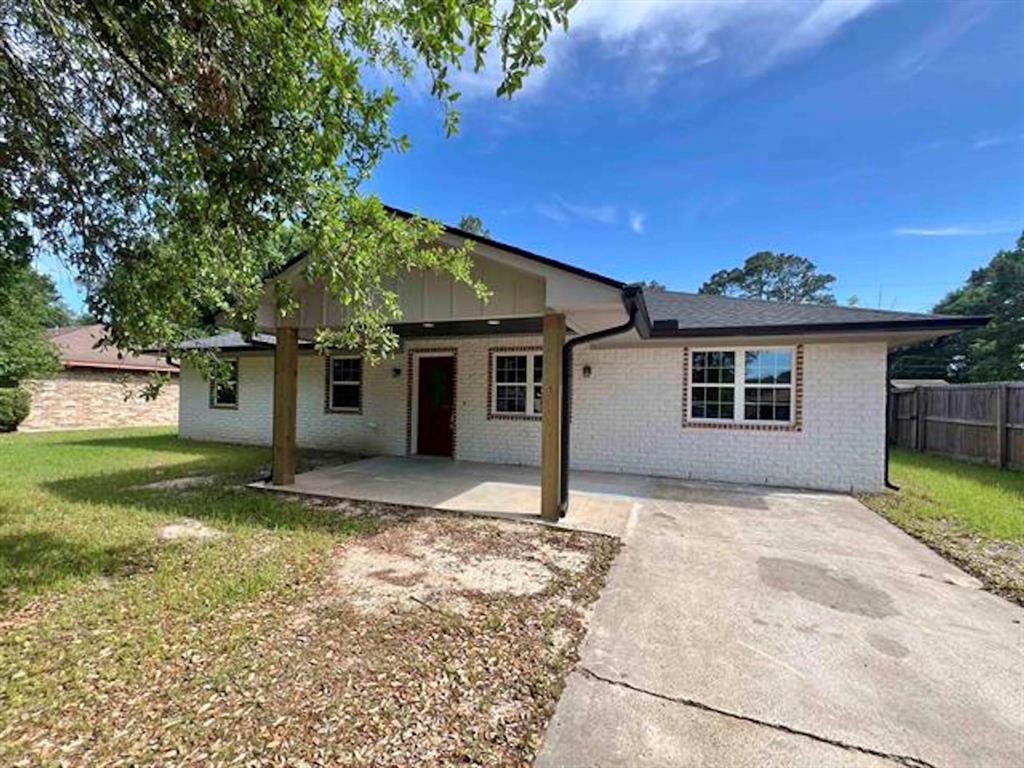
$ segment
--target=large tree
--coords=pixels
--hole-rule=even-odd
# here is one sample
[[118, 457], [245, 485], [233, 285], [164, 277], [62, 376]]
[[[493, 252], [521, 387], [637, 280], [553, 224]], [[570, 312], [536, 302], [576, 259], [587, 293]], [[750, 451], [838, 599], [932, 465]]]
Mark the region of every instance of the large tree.
[[761, 251], [747, 258], [742, 267], [717, 271], [699, 289], [699, 293], [786, 302], [832, 304], [836, 301], [830, 287], [836, 279], [833, 275], [819, 273], [815, 264], [806, 258], [790, 254]]
[[[359, 187], [386, 152], [406, 149], [408, 141], [390, 127], [396, 93], [387, 83], [426, 75], [450, 133], [458, 128], [457, 93], [450, 73], [465, 65], [481, 69], [493, 48], [502, 73], [496, 95], [509, 96], [519, 89], [530, 69], [544, 64], [542, 48], [554, 25], [566, 27], [571, 0], [169, 0], [0, 0], [0, 192], [10, 205], [9, 218], [32, 227], [34, 249], [59, 255], [86, 285], [88, 310], [111, 325], [111, 340], [121, 348], [168, 345], [205, 330], [217, 313], [242, 330], [252, 330], [264, 277], [301, 249], [308, 253], [308, 272], [350, 308], [347, 328], [320, 338], [324, 344], [353, 346], [381, 356], [397, 342], [387, 325], [398, 317], [398, 298], [387, 286], [392, 278], [414, 267], [442, 271], [486, 294], [472, 274], [468, 251], [438, 246], [439, 226], [423, 219], [397, 220], [375, 199], [360, 196]], [[279, 292], [282, 311], [290, 304], [286, 291]]]
[[942, 378], [952, 381], [980, 382], [1006, 380], [1024, 380], [1024, 232], [1012, 250], [999, 250], [987, 265], [973, 271], [964, 286], [953, 291], [933, 307], [935, 313], [961, 315], [989, 315], [993, 319], [985, 326], [935, 342], [916, 345], [894, 353], [890, 362], [890, 375], [894, 378]]

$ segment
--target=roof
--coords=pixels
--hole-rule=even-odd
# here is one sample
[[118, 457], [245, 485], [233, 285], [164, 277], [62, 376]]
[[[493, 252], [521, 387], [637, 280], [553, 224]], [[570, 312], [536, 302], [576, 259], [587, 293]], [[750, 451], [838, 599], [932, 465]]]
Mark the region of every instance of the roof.
[[935, 329], [948, 328], [952, 331], [984, 325], [989, 318], [902, 312], [830, 305], [800, 304], [656, 290], [646, 290], [643, 297], [651, 325], [651, 337], [693, 336], [766, 335], [774, 334]]
[[276, 339], [273, 334], [259, 333], [247, 338], [238, 332], [231, 331], [215, 335], [187, 341], [180, 345], [182, 349], [207, 349], [225, 351], [235, 351], [275, 347]]
[[[596, 281], [617, 289], [622, 289], [627, 284], [616, 279], [532, 252], [517, 246], [464, 230], [457, 227], [441, 223], [445, 233], [507, 252], [534, 262], [558, 269], [577, 276]], [[275, 277], [303, 260], [308, 255], [304, 252], [298, 254], [268, 276]], [[396, 216], [407, 219], [416, 217], [418, 214], [384, 204], [384, 209]]]
[[92, 368], [124, 371], [177, 372], [179, 367], [168, 363], [166, 359], [156, 354], [126, 354], [111, 345], [98, 345], [107, 335], [105, 326], [101, 324], [64, 327], [51, 330], [48, 335], [59, 351], [60, 362], [67, 368]]

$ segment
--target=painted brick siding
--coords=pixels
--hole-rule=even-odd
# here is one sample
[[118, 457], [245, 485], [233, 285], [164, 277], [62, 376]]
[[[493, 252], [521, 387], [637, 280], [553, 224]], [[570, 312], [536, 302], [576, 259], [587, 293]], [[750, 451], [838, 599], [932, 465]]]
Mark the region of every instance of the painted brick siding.
[[[886, 345], [879, 343], [831, 344], [804, 344], [803, 430], [789, 433], [683, 427], [683, 348], [655, 347], [576, 351], [575, 360], [575, 399], [572, 425], [573, 467], [689, 478], [845, 490], [878, 490], [883, 484]], [[362, 414], [324, 413], [324, 359], [314, 355], [300, 355], [297, 440], [301, 446], [342, 449], [367, 454], [403, 455], [406, 451], [408, 394], [410, 353], [437, 348], [457, 348], [456, 459], [537, 466], [540, 455], [540, 420], [488, 419], [488, 351], [495, 347], [541, 347], [540, 337], [488, 337], [456, 340], [418, 340], [407, 344], [400, 358], [364, 368]], [[238, 410], [209, 408], [209, 385], [191, 368], [182, 370], [181, 435], [186, 438], [269, 444], [272, 431], [272, 357], [263, 355], [240, 357]], [[593, 375], [583, 379], [582, 366], [590, 364]]]
[[148, 374], [112, 373], [108, 371], [79, 368], [66, 369], [51, 379], [29, 381], [25, 384], [32, 396], [30, 415], [18, 428], [25, 430], [67, 429], [154, 425], [174, 425], [178, 420], [179, 388], [177, 378], [172, 378], [163, 388], [159, 397], [152, 401], [146, 401], [134, 395], [147, 382]]
[[[572, 465], [580, 468], [722, 481], [843, 490], [880, 490], [884, 479], [885, 381], [886, 347], [883, 343], [804, 344], [803, 424], [801, 431], [758, 431], [683, 427], [683, 352], [682, 348], [587, 350], [577, 353], [574, 368], [576, 398], [572, 430]], [[592, 376], [584, 380], [580, 368], [590, 363]]]

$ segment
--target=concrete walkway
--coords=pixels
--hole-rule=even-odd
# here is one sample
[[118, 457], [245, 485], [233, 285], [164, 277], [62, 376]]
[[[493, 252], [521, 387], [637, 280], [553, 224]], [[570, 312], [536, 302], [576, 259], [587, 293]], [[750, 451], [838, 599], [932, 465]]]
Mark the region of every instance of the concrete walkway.
[[639, 501], [636, 521], [598, 602], [577, 668], [571, 673], [535, 764], [540, 768], [641, 767], [887, 766], [988, 767], [1024, 766], [1024, 610], [979, 589], [978, 583], [847, 496], [735, 490], [651, 481], [657, 492]]

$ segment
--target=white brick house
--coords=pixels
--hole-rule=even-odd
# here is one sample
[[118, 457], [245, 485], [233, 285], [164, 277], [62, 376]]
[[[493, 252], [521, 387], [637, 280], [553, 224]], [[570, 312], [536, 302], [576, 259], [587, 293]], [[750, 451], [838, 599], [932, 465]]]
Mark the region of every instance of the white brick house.
[[[182, 368], [179, 425], [182, 438], [275, 445], [275, 482], [289, 483], [288, 446], [340, 449], [368, 455], [446, 455], [456, 460], [541, 466], [552, 504], [565, 503], [561, 464], [567, 451], [569, 468], [848, 491], [877, 491], [885, 481], [886, 355], [892, 347], [978, 325], [983, 319], [765, 302], [640, 289], [450, 227], [445, 238], [474, 241], [477, 270], [495, 295], [486, 305], [446, 278], [412, 273], [400, 287], [404, 321], [395, 327], [402, 340], [399, 355], [373, 366], [344, 353], [322, 357], [309, 342], [317, 328], [343, 323], [341, 307], [332, 306], [321, 287], [304, 280], [301, 259], [281, 273], [299, 291], [300, 311], [276, 322], [268, 296], [260, 336], [246, 341], [234, 332], [193, 342], [238, 363], [234, 385], [214, 390], [193, 367]], [[275, 379], [279, 384], [277, 437], [275, 441]], [[570, 418], [563, 420], [560, 406], [571, 400]]]

